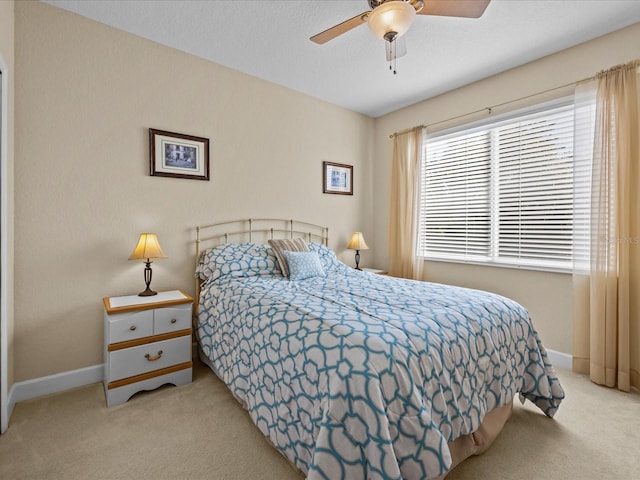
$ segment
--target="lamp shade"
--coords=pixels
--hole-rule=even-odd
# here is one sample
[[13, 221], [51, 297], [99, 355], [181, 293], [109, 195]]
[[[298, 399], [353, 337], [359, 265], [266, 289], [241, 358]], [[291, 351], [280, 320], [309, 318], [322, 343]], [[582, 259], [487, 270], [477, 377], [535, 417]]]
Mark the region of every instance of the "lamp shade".
[[[373, 9], [369, 16], [367, 21], [370, 29], [378, 38], [385, 40], [392, 41], [397, 37], [404, 35], [409, 29], [415, 17], [416, 13], [415, 8], [408, 2], [401, 0], [391, 0], [384, 3]], [[391, 33], [393, 33], [390, 38], [387, 37]]]
[[142, 233], [135, 248], [131, 254], [128, 260], [142, 260], [147, 262], [153, 259], [162, 259], [167, 258], [162, 249], [158, 241], [157, 235], [154, 233]]
[[350, 240], [346, 248], [356, 250], [365, 250], [369, 249], [365, 241], [363, 234], [360, 232], [354, 232], [352, 235]]

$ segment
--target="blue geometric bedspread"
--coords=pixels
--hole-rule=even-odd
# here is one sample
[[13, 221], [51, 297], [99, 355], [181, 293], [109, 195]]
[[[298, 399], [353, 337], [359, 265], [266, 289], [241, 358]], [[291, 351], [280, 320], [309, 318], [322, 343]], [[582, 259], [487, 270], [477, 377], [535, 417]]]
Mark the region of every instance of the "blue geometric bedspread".
[[517, 393], [535, 403], [546, 415], [552, 417], [565, 396], [526, 310], [517, 303], [498, 295], [469, 289], [400, 279], [356, 271], [344, 265], [332, 269], [327, 275], [294, 282], [280, 276], [223, 277], [206, 281], [201, 294], [198, 335], [201, 346], [219, 375], [265, 435], [311, 479], [422, 479], [439, 477], [449, 470], [451, 459], [448, 443], [477, 429], [488, 411], [511, 402]]

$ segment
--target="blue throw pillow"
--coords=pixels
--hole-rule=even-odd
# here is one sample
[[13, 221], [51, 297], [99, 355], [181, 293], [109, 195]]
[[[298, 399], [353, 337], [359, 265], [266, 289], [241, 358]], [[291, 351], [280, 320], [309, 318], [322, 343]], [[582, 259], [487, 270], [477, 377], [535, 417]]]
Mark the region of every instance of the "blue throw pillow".
[[301, 280], [317, 276], [324, 276], [325, 274], [324, 270], [320, 262], [319, 255], [315, 252], [300, 252], [284, 251], [289, 271], [289, 276], [290, 280]]

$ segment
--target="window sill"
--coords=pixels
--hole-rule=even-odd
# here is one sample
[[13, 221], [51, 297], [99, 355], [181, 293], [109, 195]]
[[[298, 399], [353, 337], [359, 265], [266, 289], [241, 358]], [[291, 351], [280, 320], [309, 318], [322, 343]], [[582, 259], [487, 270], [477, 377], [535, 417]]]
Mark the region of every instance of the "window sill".
[[460, 264], [481, 266], [503, 268], [519, 270], [548, 272], [552, 273], [573, 274], [573, 269], [568, 268], [545, 266], [521, 265], [517, 265], [504, 263], [477, 261], [470, 260], [448, 259], [433, 257], [418, 257], [427, 262], [435, 262]]

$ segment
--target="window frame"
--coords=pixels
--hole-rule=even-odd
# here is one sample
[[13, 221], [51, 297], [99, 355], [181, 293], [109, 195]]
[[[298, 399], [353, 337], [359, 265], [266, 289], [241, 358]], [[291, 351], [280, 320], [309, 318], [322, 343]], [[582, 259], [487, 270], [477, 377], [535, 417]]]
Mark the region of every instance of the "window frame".
[[[514, 121], [521, 117], [543, 113], [551, 110], [568, 107], [574, 112], [575, 104], [573, 94], [562, 97], [475, 121], [462, 124], [449, 128], [433, 131], [427, 131], [424, 138], [423, 163], [430, 141], [441, 140], [463, 133], [469, 135], [488, 129], [494, 129]], [[574, 256], [573, 247], [571, 253], [571, 257], [566, 267], [540, 264], [537, 260], [529, 260], [517, 258], [512, 262], [494, 261], [493, 257], [485, 259], [468, 259], [461, 256], [457, 258], [425, 254], [423, 247], [422, 213], [420, 212], [417, 245], [417, 257], [425, 261], [474, 265], [525, 270], [566, 273], [571, 273]], [[490, 250], [494, 251], [494, 244], [499, 236], [499, 223], [495, 223], [498, 216], [494, 203], [489, 207], [490, 225]], [[497, 159], [492, 154], [490, 177], [491, 181], [490, 204], [495, 194], [496, 171], [494, 169]], [[424, 174], [421, 172], [421, 186], [425, 183]], [[575, 168], [575, 153], [572, 151], [572, 159]], [[422, 205], [423, 199], [421, 190], [419, 199]], [[571, 234], [573, 240], [573, 228], [570, 228]]]

